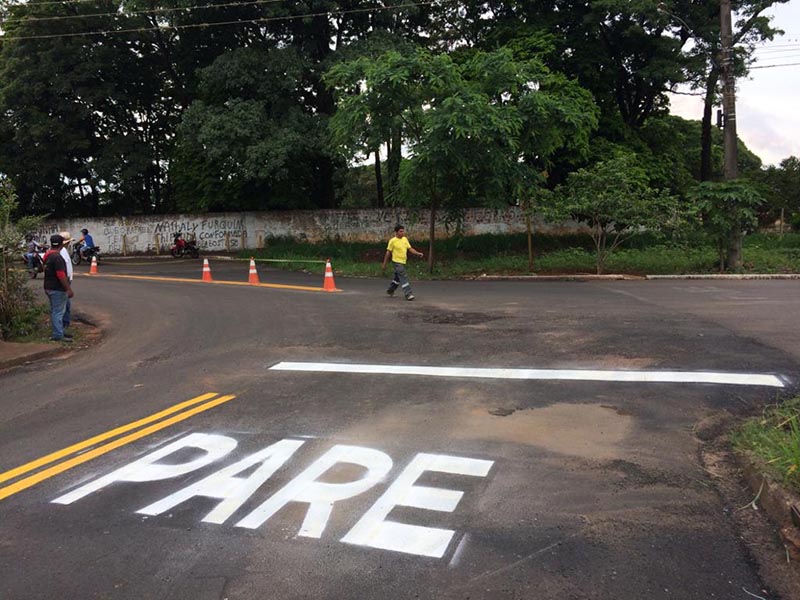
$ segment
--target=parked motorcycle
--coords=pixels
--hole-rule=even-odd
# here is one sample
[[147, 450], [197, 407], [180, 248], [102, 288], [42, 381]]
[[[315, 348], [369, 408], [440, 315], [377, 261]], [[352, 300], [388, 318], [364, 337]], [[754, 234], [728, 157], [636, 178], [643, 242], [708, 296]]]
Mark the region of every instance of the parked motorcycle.
[[171, 249], [172, 256], [176, 258], [188, 257], [195, 258], [199, 258], [199, 249], [194, 240], [184, 240], [181, 233], [175, 233], [173, 237], [174, 244]]
[[86, 260], [87, 262], [91, 262], [93, 257], [100, 261], [100, 247], [96, 246], [86, 249], [84, 244], [76, 242], [71, 254], [71, 260], [74, 266], [81, 264], [82, 260]]
[[47, 246], [41, 246], [39, 251], [33, 253], [32, 261], [32, 265], [27, 263], [27, 258], [26, 261], [27, 271], [30, 278], [35, 279], [38, 275], [38, 274], [43, 272], [44, 260], [44, 256], [49, 247]]

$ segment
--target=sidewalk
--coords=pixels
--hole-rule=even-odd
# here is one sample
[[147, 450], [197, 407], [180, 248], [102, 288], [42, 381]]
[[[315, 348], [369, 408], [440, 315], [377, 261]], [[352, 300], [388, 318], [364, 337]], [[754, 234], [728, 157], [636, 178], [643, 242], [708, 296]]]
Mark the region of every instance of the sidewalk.
[[60, 345], [37, 343], [19, 343], [0, 341], [0, 371], [16, 366], [55, 355], [64, 352], [65, 348]]

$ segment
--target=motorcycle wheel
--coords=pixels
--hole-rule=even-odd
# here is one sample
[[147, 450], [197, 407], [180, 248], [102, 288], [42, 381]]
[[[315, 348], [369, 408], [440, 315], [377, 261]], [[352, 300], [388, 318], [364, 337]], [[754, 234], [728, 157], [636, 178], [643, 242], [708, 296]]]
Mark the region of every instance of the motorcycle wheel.
[[191, 257], [196, 259], [199, 258], [199, 250], [196, 248], [194, 248], [190, 250]]
[[172, 248], [171, 251], [171, 255], [175, 258], [179, 258], [183, 256], [183, 252], [180, 249], [176, 248]]
[[76, 266], [80, 264], [81, 262], [81, 257], [80, 253], [76, 251], [72, 253], [71, 258], [71, 262]]

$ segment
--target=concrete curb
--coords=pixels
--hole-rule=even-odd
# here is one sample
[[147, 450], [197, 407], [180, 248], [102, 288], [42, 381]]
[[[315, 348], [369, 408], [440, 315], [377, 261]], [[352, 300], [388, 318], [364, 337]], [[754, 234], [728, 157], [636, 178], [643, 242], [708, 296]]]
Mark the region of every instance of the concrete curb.
[[615, 274], [603, 275], [582, 274], [568, 275], [490, 275], [484, 274], [475, 278], [475, 280], [496, 281], [597, 281], [643, 280], [645, 277]]
[[757, 497], [753, 502], [761, 506], [770, 518], [774, 522], [780, 527], [781, 536], [795, 559], [800, 559], [800, 496], [792, 492], [776, 481], [774, 477], [766, 471], [759, 459], [750, 453], [743, 453], [737, 452], [736, 455], [742, 467], [743, 475], [748, 485]]
[[684, 275], [646, 275], [644, 279], [651, 280], [699, 280], [703, 279], [710, 280], [796, 280], [800, 279], [800, 274], [688, 274]]
[[11, 368], [53, 357], [66, 353], [70, 351], [69, 347], [55, 346], [52, 348], [37, 352], [25, 354], [3, 360], [0, 360], [0, 371], [4, 371]]

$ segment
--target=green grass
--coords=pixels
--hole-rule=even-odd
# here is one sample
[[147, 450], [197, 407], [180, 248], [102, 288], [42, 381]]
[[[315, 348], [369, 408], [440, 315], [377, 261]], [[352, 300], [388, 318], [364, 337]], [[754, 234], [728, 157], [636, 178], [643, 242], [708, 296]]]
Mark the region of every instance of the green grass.
[[779, 405], [767, 408], [761, 417], [748, 420], [736, 431], [732, 434], [732, 440], [736, 449], [750, 451], [763, 460], [770, 470], [794, 491], [800, 492], [800, 397], [796, 397]]
[[[413, 279], [471, 278], [484, 274], [495, 275], [528, 274], [527, 241], [525, 234], [483, 235], [464, 238], [450, 238], [437, 241], [436, 250], [437, 260], [434, 275], [428, 273], [426, 263], [411, 256], [408, 268]], [[632, 275], [660, 274], [718, 273], [718, 256], [715, 248], [701, 237], [696, 236], [680, 245], [661, 244], [651, 236], [641, 234], [610, 255], [605, 272]], [[321, 266], [301, 261], [332, 259], [336, 274], [359, 277], [375, 277], [380, 275], [380, 266], [386, 243], [347, 242], [333, 241], [311, 244], [285, 238], [271, 238], [265, 249], [256, 251], [255, 257], [284, 260], [288, 262], [274, 264], [279, 267], [292, 270], [322, 271]], [[539, 274], [571, 274], [596, 272], [592, 240], [586, 235], [555, 236], [536, 234], [534, 238], [535, 262], [534, 271]], [[800, 234], [773, 235], [755, 234], [744, 237], [744, 273], [800, 273]], [[414, 247], [427, 253], [427, 241], [413, 240]], [[250, 257], [251, 251], [241, 253], [242, 258]]]

